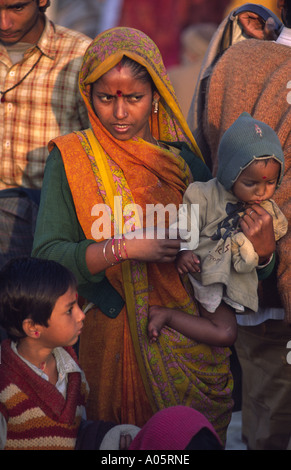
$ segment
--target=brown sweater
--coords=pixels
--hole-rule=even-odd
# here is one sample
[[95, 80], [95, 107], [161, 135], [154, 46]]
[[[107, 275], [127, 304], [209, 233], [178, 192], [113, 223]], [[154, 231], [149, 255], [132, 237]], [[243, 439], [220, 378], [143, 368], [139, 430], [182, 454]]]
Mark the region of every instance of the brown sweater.
[[[213, 163], [213, 173], [216, 174], [217, 164], [217, 151], [220, 139], [225, 131], [239, 116], [244, 111], [249, 112], [254, 118], [265, 122], [273, 128], [277, 133], [284, 151], [285, 159], [285, 172], [282, 184], [275, 194], [274, 199], [287, 218], [290, 226], [291, 216], [290, 191], [291, 185], [291, 92], [290, 88], [291, 72], [291, 47], [272, 42], [255, 40], [251, 39], [232, 46], [226, 51], [215, 67], [208, 85], [205, 113], [203, 119], [204, 132], [207, 137]], [[282, 238], [278, 244], [278, 259], [277, 286], [276, 280], [272, 280], [273, 294], [268, 298], [273, 300], [278, 288], [280, 298], [286, 313], [286, 319], [291, 323], [291, 234], [289, 230], [286, 236]], [[267, 306], [280, 306], [272, 304], [261, 296], [261, 304]], [[270, 285], [266, 291], [270, 292]]]

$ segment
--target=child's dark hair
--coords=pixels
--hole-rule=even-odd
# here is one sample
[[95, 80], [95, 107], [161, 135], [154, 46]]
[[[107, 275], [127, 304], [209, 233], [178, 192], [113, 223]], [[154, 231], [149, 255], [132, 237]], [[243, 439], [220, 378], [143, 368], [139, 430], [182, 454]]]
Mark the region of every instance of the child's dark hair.
[[77, 288], [77, 282], [73, 274], [66, 268], [57, 262], [33, 258], [18, 258], [8, 262], [0, 271], [0, 325], [6, 330], [8, 337], [15, 341], [26, 336], [23, 330], [22, 325], [23, 321], [28, 318], [32, 319], [34, 323], [46, 326], [53, 310], [56, 302], [60, 296], [64, 295], [70, 287]]

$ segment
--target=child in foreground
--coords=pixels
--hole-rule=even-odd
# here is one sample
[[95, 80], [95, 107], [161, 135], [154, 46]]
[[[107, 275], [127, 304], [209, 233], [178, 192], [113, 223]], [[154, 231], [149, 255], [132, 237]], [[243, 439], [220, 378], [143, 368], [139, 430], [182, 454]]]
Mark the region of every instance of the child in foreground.
[[[0, 272], [0, 325], [6, 330], [8, 337], [0, 344], [0, 450], [123, 450], [137, 450], [143, 448], [164, 450], [169, 449], [194, 449], [198, 448], [213, 449], [222, 449], [221, 443], [213, 427], [206, 418], [196, 411], [182, 406], [175, 407], [156, 413], [143, 429], [129, 424], [118, 425], [114, 423], [101, 421], [87, 421], [85, 409], [88, 387], [84, 374], [79, 365], [73, 346], [77, 341], [82, 330], [84, 315], [78, 304], [77, 285], [73, 274], [63, 266], [53, 261], [29, 258], [21, 258], [10, 261]], [[168, 428], [169, 421], [173, 421], [175, 425], [171, 432]], [[158, 439], [160, 431], [162, 439]], [[154, 432], [155, 440], [151, 439]]]
[[[83, 371], [79, 367], [76, 355], [72, 346], [76, 343], [82, 330], [84, 315], [78, 304], [77, 285], [72, 273], [56, 262], [44, 260], [21, 258], [10, 262], [0, 271], [0, 324], [6, 330], [8, 338], [1, 343], [0, 383], [0, 449], [21, 450], [73, 450], [76, 446], [78, 434], [83, 427], [86, 417], [85, 407], [88, 387]], [[99, 422], [96, 445], [101, 444], [104, 436], [115, 424]]]
[[[195, 296], [199, 303], [200, 317], [191, 316], [178, 310], [154, 306], [150, 309], [148, 326], [149, 336], [152, 341], [157, 339], [162, 328], [166, 325], [197, 341], [219, 346], [229, 346], [234, 343], [236, 336], [236, 321], [234, 313], [256, 312], [258, 308], [258, 297], [257, 293], [258, 279], [257, 270], [271, 263], [273, 256], [269, 259], [261, 259], [243, 232], [257, 229], [260, 225], [262, 217], [269, 217], [274, 229], [274, 243], [286, 234], [288, 226], [287, 220], [272, 198], [284, 174], [284, 155], [277, 135], [268, 125], [254, 119], [247, 113], [242, 113], [222, 137], [218, 151], [219, 163], [217, 177], [205, 183], [197, 182], [191, 184], [185, 192], [183, 203], [187, 210], [180, 213], [181, 217], [179, 223], [191, 233], [191, 243], [184, 243], [177, 259], [177, 269], [181, 275], [188, 274]], [[193, 203], [199, 206], [199, 214], [197, 218], [192, 216], [196, 214], [192, 209]]]

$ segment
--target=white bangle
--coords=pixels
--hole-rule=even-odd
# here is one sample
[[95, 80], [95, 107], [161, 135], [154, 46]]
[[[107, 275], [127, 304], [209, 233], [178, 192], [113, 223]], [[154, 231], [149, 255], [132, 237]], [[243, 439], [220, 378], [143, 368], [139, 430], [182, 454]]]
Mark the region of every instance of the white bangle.
[[108, 243], [112, 240], [110, 239], [112, 238], [108, 239], [107, 240], [103, 247], [103, 254], [104, 258], [108, 264], [110, 264], [112, 267], [115, 263], [114, 262], [112, 263], [107, 259], [105, 251]]

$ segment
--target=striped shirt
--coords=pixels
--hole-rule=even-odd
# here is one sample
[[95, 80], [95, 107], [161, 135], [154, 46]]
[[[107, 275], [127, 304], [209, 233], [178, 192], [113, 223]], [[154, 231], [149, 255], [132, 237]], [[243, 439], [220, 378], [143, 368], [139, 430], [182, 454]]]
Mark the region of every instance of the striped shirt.
[[20, 186], [41, 189], [45, 163], [48, 155], [47, 145], [51, 138], [89, 127], [87, 111], [79, 92], [78, 85], [78, 74], [84, 53], [91, 41], [87, 36], [52, 23], [46, 18], [45, 28], [37, 44], [30, 47], [25, 53], [22, 61], [13, 65], [3, 44], [0, 41], [0, 91], [5, 91], [17, 84], [29, 73], [20, 84], [4, 95], [4, 102], [0, 102], [0, 159], [0, 190]]

